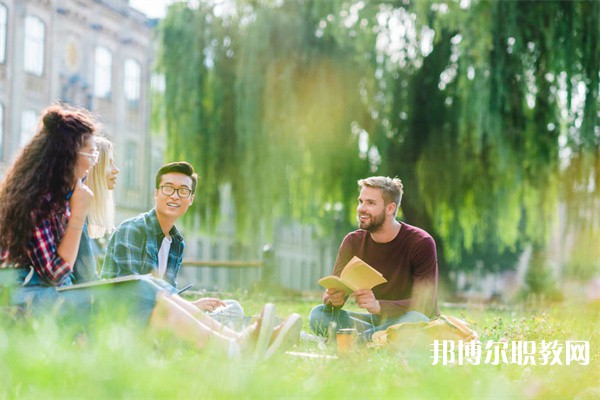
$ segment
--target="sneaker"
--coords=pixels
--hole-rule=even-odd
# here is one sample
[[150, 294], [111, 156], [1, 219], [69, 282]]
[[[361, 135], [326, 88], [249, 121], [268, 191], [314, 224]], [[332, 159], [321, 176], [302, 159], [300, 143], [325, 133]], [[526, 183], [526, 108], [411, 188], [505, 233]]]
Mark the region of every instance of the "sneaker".
[[284, 352], [293, 345], [298, 342], [302, 326], [302, 321], [301, 316], [295, 313], [290, 315], [285, 322], [277, 327], [273, 332], [270, 344], [264, 356], [265, 359], [270, 357], [278, 352]]
[[269, 341], [272, 335], [275, 324], [275, 305], [271, 303], [267, 303], [263, 308], [260, 316], [256, 322], [254, 333], [256, 336], [256, 340], [254, 350], [256, 355], [261, 355], [265, 353], [269, 345]]

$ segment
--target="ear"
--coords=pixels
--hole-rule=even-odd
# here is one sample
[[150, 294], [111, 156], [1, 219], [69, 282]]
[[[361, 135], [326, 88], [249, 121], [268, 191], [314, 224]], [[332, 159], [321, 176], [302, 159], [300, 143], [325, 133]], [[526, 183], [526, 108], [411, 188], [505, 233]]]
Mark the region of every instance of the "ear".
[[194, 198], [196, 196], [192, 195], [189, 197], [189, 206], [191, 206], [193, 204]]
[[386, 214], [391, 215], [393, 216], [396, 212], [397, 206], [395, 202], [392, 202], [386, 205]]

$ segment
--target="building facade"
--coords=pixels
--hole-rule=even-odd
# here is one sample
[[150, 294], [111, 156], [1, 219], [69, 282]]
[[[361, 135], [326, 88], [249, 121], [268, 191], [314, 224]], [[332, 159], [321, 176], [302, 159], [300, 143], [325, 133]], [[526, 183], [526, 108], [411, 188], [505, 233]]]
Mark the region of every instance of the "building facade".
[[[41, 111], [52, 103], [59, 101], [75, 106], [87, 108], [95, 114], [102, 125], [104, 133], [115, 145], [116, 161], [121, 170], [116, 194], [118, 221], [150, 208], [152, 204], [152, 165], [157, 163], [153, 158], [150, 130], [149, 84], [153, 59], [153, 36], [152, 23], [145, 15], [130, 7], [127, 0], [0, 0], [0, 175], [2, 175], [17, 153], [35, 132]], [[154, 157], [162, 157], [155, 152]]]

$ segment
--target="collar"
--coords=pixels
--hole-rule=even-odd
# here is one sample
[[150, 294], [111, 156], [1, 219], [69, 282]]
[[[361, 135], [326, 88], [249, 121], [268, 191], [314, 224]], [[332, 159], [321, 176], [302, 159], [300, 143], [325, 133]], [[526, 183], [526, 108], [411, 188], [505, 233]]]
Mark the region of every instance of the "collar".
[[[163, 232], [157, 217], [155, 208], [154, 208], [148, 212], [148, 216], [151, 223], [150, 224], [151, 234], [158, 238], [162, 241], [163, 237], [165, 236]], [[178, 230], [175, 225], [174, 225], [169, 232], [174, 241], [183, 241], [183, 237]]]

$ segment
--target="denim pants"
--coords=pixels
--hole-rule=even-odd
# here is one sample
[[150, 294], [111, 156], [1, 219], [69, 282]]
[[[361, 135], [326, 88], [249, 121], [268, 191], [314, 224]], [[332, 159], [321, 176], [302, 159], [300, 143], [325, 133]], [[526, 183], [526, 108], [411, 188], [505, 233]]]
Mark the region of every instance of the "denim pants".
[[309, 317], [309, 323], [312, 330], [315, 334], [322, 336], [327, 336], [330, 324], [335, 322], [335, 327], [334, 334], [338, 329], [351, 328], [355, 328], [359, 334], [360, 340], [365, 341], [370, 341], [373, 333], [387, 329], [390, 325], [406, 322], [428, 322], [430, 319], [422, 313], [415, 311], [409, 311], [398, 317], [389, 318], [382, 320], [379, 316], [372, 314], [351, 312], [338, 308], [327, 305], [318, 305], [311, 310]]

